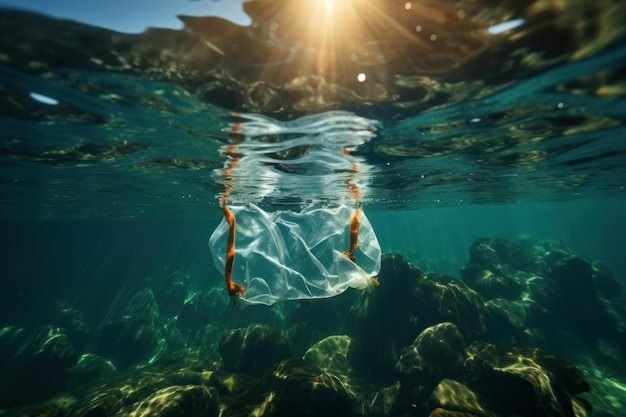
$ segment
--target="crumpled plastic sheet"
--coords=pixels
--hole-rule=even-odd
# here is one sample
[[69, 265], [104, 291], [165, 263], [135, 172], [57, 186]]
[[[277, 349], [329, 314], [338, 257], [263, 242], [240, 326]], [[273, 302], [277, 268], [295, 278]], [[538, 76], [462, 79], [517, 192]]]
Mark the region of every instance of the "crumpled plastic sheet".
[[[330, 208], [324, 207], [308, 207], [299, 212], [284, 210], [268, 212], [251, 203], [244, 205], [230, 207], [236, 219], [235, 259], [232, 279], [246, 288], [240, 300], [241, 304], [262, 304], [269, 305], [282, 300], [327, 298], [343, 293], [348, 287], [365, 288], [374, 285], [370, 278], [378, 275], [381, 265], [381, 249], [374, 231], [363, 210], [359, 208], [360, 229], [358, 239], [359, 246], [354, 253], [357, 259], [356, 265], [342, 253], [349, 250], [349, 223], [355, 208], [345, 205]], [[229, 226], [223, 219], [210, 238], [209, 245], [216, 268], [223, 274], [224, 270], [226, 248]]]

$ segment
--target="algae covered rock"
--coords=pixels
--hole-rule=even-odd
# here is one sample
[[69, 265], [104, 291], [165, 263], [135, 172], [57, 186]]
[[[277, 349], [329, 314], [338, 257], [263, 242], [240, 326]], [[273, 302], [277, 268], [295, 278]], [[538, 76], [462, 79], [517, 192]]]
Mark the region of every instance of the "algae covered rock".
[[118, 318], [105, 323], [96, 332], [95, 342], [92, 346], [92, 352], [111, 360], [116, 366], [121, 367], [131, 366], [150, 359], [156, 352], [159, 342], [162, 337], [162, 328], [159, 319], [159, 309], [151, 289], [146, 288], [134, 295]]
[[116, 368], [112, 362], [98, 355], [89, 353], [81, 356], [75, 366], [69, 369], [68, 374], [68, 386], [75, 389], [80, 389], [85, 384], [92, 383], [102, 378], [112, 376], [116, 372]]
[[387, 255], [383, 257], [380, 278], [381, 285], [370, 292], [363, 292], [350, 311], [346, 332], [351, 335], [352, 341], [350, 348], [349, 359], [355, 369], [390, 383], [395, 379], [394, 367], [404, 347], [410, 344], [425, 328], [443, 322], [454, 323], [465, 340], [471, 341], [485, 333], [488, 311], [481, 296], [459, 280], [434, 274], [427, 275], [421, 270], [397, 255]]
[[66, 417], [141, 415], [170, 416], [203, 415], [213, 415], [215, 408], [221, 406], [221, 401], [215, 387], [208, 387], [211, 374], [217, 364], [206, 350], [199, 348], [188, 348], [177, 352], [173, 352], [143, 367], [128, 368], [86, 385], [80, 391], [79, 400], [67, 412]]
[[279, 363], [276, 367], [266, 374], [255, 384], [239, 395], [225, 410], [224, 415], [235, 417], [247, 417], [252, 415], [267, 417], [310, 417], [314, 416], [335, 417], [348, 417], [355, 416], [355, 409], [356, 405], [352, 394], [340, 379], [316, 366], [304, 363], [301, 359], [292, 358]]
[[212, 321], [219, 321], [223, 320], [224, 311], [224, 306], [228, 305], [227, 297], [220, 291], [216, 289], [209, 291], [197, 291], [191, 294], [184, 302], [177, 317], [177, 328], [191, 332], [196, 332]]
[[518, 348], [502, 351], [494, 345], [482, 342], [474, 342], [468, 349], [468, 358], [464, 364], [465, 374], [469, 385], [490, 410], [506, 415], [516, 415], [528, 417], [574, 417], [572, 396], [590, 390], [589, 385], [578, 369], [540, 349]]
[[286, 328], [285, 333], [288, 337], [295, 354], [299, 355], [304, 353], [311, 345], [326, 337], [343, 333], [344, 323], [349, 311], [359, 292], [353, 289], [349, 289], [340, 296], [323, 299], [305, 300], [299, 300], [295, 306], [288, 313], [285, 323]]
[[159, 343], [158, 330], [149, 323], [138, 321], [131, 317], [125, 317], [117, 320], [109, 322], [104, 325], [97, 331], [96, 342], [92, 348], [95, 353], [105, 357], [113, 361], [116, 366], [123, 367], [134, 365], [147, 360], [155, 353]]
[[305, 363], [315, 365], [338, 376], [347, 376], [351, 372], [351, 368], [347, 358], [348, 351], [351, 343], [350, 337], [346, 335], [336, 335], [327, 337], [310, 347], [304, 354], [303, 359]]
[[81, 349], [88, 343], [91, 332], [90, 326], [88, 325], [84, 315], [81, 311], [67, 306], [60, 302], [60, 305], [53, 323], [57, 326], [64, 329], [64, 331], [77, 349]]
[[446, 378], [441, 381], [432, 392], [429, 402], [437, 411], [433, 411], [429, 416], [456, 415], [465, 415], [487, 417], [496, 417], [497, 414], [485, 409], [481, 403], [476, 393], [464, 384], [455, 380]]
[[395, 366], [403, 390], [411, 397], [418, 398], [431, 392], [438, 382], [445, 378], [462, 377], [463, 365], [466, 355], [466, 346], [463, 337], [454, 323], [441, 323], [427, 328], [414, 340], [413, 344], [404, 348]]
[[596, 260], [592, 261], [592, 267], [595, 279], [594, 282], [594, 286], [599, 295], [607, 299], [614, 299], [619, 297], [623, 294], [623, 290], [621, 284], [615, 277], [614, 273], [604, 264]]
[[181, 271], [174, 271], [162, 270], [152, 276], [147, 281], [147, 285], [153, 290], [155, 299], [159, 307], [160, 314], [164, 316], [173, 316], [179, 313], [187, 297], [191, 277], [187, 274]]
[[464, 282], [484, 296], [487, 300], [495, 298], [515, 299], [520, 296], [524, 288], [524, 282], [527, 277], [542, 270], [543, 264], [532, 253], [521, 246], [512, 243], [505, 239], [491, 239], [481, 238], [473, 242], [470, 248], [470, 261], [462, 268], [461, 273]]
[[270, 369], [278, 362], [290, 356], [290, 348], [288, 340], [284, 338], [280, 332], [267, 325], [259, 324], [253, 324], [245, 328], [235, 329], [225, 332], [219, 344], [219, 351], [222, 358], [224, 371], [239, 372], [254, 376], [261, 376]]
[[439, 408], [438, 408], [434, 410], [429, 414], [429, 417], [483, 417], [481, 416], [473, 413], [458, 411], [450, 410]]
[[62, 392], [66, 385], [68, 369], [75, 365], [78, 359], [78, 355], [69, 337], [65, 334], [65, 330], [51, 325], [44, 325], [32, 336], [24, 329], [12, 326], [8, 326], [0, 330], [0, 351], [2, 355], [0, 362], [2, 369], [0, 373], [0, 407], [10, 407], [44, 400], [55, 394]]
[[220, 402], [216, 390], [213, 388], [202, 386], [186, 385], [188, 386], [170, 386], [158, 390], [144, 399], [128, 407], [128, 415], [140, 415], [144, 417], [216, 417], [220, 415], [219, 408]]
[[560, 318], [562, 323], [580, 334], [584, 340], [593, 345], [599, 338], [610, 338], [618, 332], [617, 324], [614, 319], [607, 311], [596, 290], [593, 268], [588, 261], [576, 256], [571, 256], [562, 259], [550, 267], [547, 277], [556, 283], [556, 291], [551, 301], [551, 305], [555, 312], [555, 317]]
[[258, 381], [258, 379], [247, 374], [236, 372], [229, 372], [222, 369], [218, 369], [211, 373], [209, 380], [210, 385], [216, 388], [219, 394], [226, 396], [234, 394], [248, 388]]
[[492, 341], [510, 339], [526, 345], [538, 345], [569, 357], [582, 349], [595, 349], [607, 342], [619, 350], [626, 349], [626, 338], [622, 329], [626, 327], [619, 297], [621, 286], [602, 263], [570, 253], [557, 242], [526, 239], [513, 243], [503, 239], [477, 239], [470, 248], [470, 261], [461, 272], [464, 282], [479, 292], [488, 300], [486, 305], [490, 312], [487, 339]]

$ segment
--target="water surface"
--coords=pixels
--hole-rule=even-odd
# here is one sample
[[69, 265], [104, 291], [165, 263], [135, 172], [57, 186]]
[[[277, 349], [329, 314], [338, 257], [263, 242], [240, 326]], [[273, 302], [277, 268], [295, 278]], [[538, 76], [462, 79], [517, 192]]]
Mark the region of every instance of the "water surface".
[[[224, 191], [232, 207], [252, 202], [267, 211], [363, 204], [384, 253], [396, 253], [425, 270], [441, 289], [461, 280], [476, 238], [501, 238], [532, 252], [540, 264], [563, 254], [593, 264], [595, 285], [626, 285], [623, 237], [626, 233], [626, 29], [626, 3], [619, 1], [475, 1], [250, 1], [111, 2], [105, 10], [68, 1], [55, 7], [36, 1], [0, 1], [0, 171], [3, 283], [0, 299], [0, 338], [7, 367], [14, 349], [26, 376], [14, 384], [20, 395], [0, 396], [0, 415], [23, 415], [25, 407], [55, 403], [59, 415], [84, 415], [87, 406], [99, 406], [76, 377], [86, 365], [63, 362], [58, 375], [33, 366], [16, 341], [71, 340], [75, 355], [96, 354], [113, 364], [114, 378], [101, 369], [103, 387], [112, 387], [123, 378], [139, 381], [133, 371], [165, 359], [183, 368], [173, 357], [180, 349], [209, 349], [189, 370], [207, 372], [184, 382], [195, 384], [210, 372], [221, 373], [218, 344], [228, 331], [263, 322], [284, 333], [298, 356], [323, 337], [349, 333], [356, 343], [365, 326], [338, 326], [359, 301], [373, 296], [350, 291], [327, 304], [280, 304], [271, 309], [239, 311], [228, 305], [221, 273], [212, 264], [207, 242], [223, 216], [219, 204]], [[620, 291], [581, 301], [575, 290], [585, 284], [572, 278], [571, 294], [555, 308], [555, 330], [528, 323], [518, 333], [488, 334], [489, 342], [539, 346], [576, 363], [593, 386], [589, 400], [602, 416], [623, 409], [624, 327], [589, 340], [590, 331], [608, 326], [607, 316], [624, 323]], [[369, 378], [358, 399], [366, 404], [380, 388], [393, 392], [392, 378], [386, 373]], [[380, 286], [394, 289], [383, 311], [392, 311], [411, 289], [394, 287], [406, 277], [394, 276]], [[226, 407], [248, 403], [232, 394], [220, 392]], [[151, 391], [176, 385], [167, 371]], [[53, 375], [35, 390], [21, 389], [42, 375]], [[423, 328], [394, 347], [399, 354]], [[393, 350], [388, 346], [368, 355], [382, 358]], [[390, 343], [403, 332], [373, 337]], [[510, 275], [534, 283], [526, 274], [516, 271]], [[153, 335], [149, 342], [123, 335]], [[496, 304], [485, 292], [485, 306]]]

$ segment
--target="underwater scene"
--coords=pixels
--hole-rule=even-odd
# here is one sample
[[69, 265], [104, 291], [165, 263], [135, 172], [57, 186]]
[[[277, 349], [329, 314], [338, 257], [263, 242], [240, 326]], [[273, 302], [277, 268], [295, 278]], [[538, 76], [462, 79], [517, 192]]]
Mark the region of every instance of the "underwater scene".
[[230, 417], [559, 417], [626, 416], [626, 2], [619, 0], [247, 0], [111, 0], [100, 3], [77, 0], [0, 0], [0, 224], [2, 232], [0, 310], [0, 416], [79, 417]]

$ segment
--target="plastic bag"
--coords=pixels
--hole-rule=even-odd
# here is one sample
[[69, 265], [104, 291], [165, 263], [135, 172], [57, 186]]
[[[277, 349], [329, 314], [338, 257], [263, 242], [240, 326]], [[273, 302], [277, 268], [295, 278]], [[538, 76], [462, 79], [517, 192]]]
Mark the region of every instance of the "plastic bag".
[[[284, 210], [266, 212], [254, 204], [229, 207], [236, 219], [237, 226], [235, 238], [235, 259], [232, 274], [233, 280], [242, 284], [245, 289], [239, 300], [241, 304], [263, 304], [270, 305], [281, 300], [327, 298], [343, 293], [348, 287], [365, 288], [373, 285], [377, 282], [371, 279], [379, 273], [381, 265], [381, 249], [372, 226], [361, 209], [344, 205], [332, 208], [320, 207], [308, 207], [299, 212]], [[209, 243], [215, 266], [223, 275], [226, 255], [225, 251], [229, 230], [227, 221], [223, 219], [210, 238]], [[351, 217], [355, 213], [360, 226], [358, 232], [358, 244], [354, 250], [355, 264], [344, 251], [350, 251], [350, 229]]]

